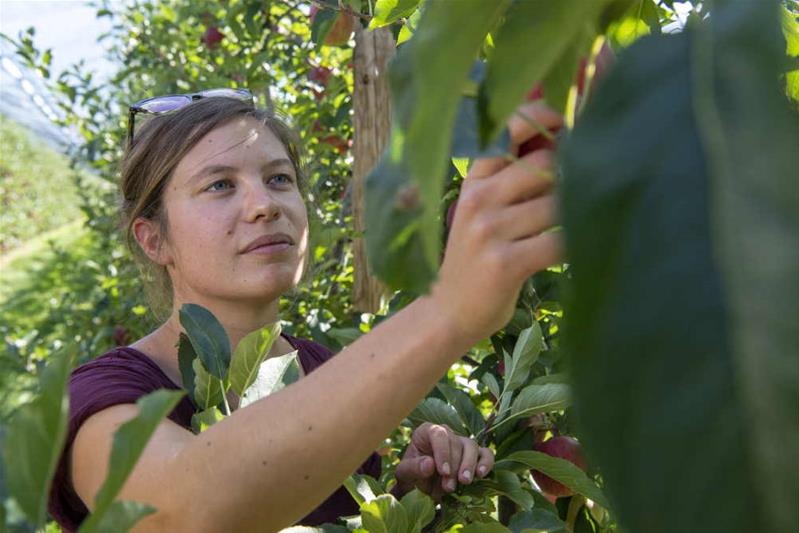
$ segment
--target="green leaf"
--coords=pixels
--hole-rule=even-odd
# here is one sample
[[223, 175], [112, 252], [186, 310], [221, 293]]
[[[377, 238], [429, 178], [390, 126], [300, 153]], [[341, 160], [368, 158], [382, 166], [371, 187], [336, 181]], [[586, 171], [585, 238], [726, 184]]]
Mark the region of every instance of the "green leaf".
[[377, 481], [369, 475], [352, 474], [343, 484], [352, 497], [359, 505], [370, 502], [375, 499], [380, 495], [384, 494], [385, 492]]
[[182, 384], [184, 388], [188, 393], [191, 400], [196, 406], [197, 402], [194, 394], [195, 384], [194, 361], [197, 357], [196, 353], [188, 337], [185, 333], [181, 332], [179, 336], [178, 355], [179, 369], [181, 374]]
[[234, 351], [231, 361], [229, 375], [230, 385], [239, 397], [243, 396], [245, 391], [255, 382], [261, 364], [267, 356], [273, 344], [280, 334], [281, 328], [279, 321], [247, 334], [239, 343]]
[[510, 364], [506, 363], [505, 376], [505, 380], [503, 394], [511, 392], [515, 390], [527, 382], [531, 368], [544, 346], [543, 334], [540, 326], [537, 321], [533, 321], [532, 325], [528, 328], [522, 331], [518, 337], [511, 357]]
[[154, 507], [134, 501], [114, 501], [108, 508], [96, 525], [87, 525], [80, 528], [81, 533], [93, 532], [94, 533], [116, 533], [124, 531], [128, 531], [140, 520], [146, 516], [152, 514], [157, 511]]
[[187, 334], [196, 353], [209, 373], [222, 381], [226, 379], [231, 357], [229, 339], [223, 326], [209, 310], [196, 304], [184, 304], [181, 308], [179, 314], [180, 322]]
[[[485, 144], [495, 138], [511, 114], [533, 88], [536, 82], [541, 81], [583, 31], [586, 23], [592, 24], [607, 0], [561, 0], [557, 2], [546, 0], [526, 0], [513, 3], [494, 38], [495, 48], [489, 60], [486, 78], [480, 89], [479, 97], [482, 118], [481, 125], [481, 138]], [[528, 51], [521, 61], [520, 50]]]
[[490, 519], [492, 521], [478, 522], [474, 522], [469, 524], [458, 530], [459, 533], [510, 533], [509, 529], [498, 522]]
[[245, 392], [241, 399], [239, 408], [243, 407], [282, 389], [298, 380], [300, 366], [297, 350], [281, 356], [269, 358], [262, 362], [258, 369], [258, 374], [254, 382]]
[[317, 12], [311, 25], [311, 40], [318, 46], [322, 46], [326, 37], [333, 27], [335, 23], [336, 19], [339, 14], [337, 10], [329, 9], [319, 9]]
[[43, 368], [39, 382], [39, 393], [33, 401], [19, 408], [10, 422], [4, 437], [3, 450], [7, 488], [10, 494], [30, 521], [38, 527], [44, 524], [47, 514], [47, 505], [49, 490], [66, 437], [69, 403], [67, 387], [73, 359], [69, 352], [62, 351], [50, 357], [51, 361]]
[[417, 489], [413, 489], [402, 497], [400, 501], [407, 514], [409, 526], [408, 531], [419, 532], [433, 520], [435, 516], [435, 504], [431, 498]]
[[363, 527], [370, 533], [407, 533], [409, 530], [409, 522], [407, 513], [404, 507], [391, 495], [386, 494], [377, 497], [370, 502], [361, 504], [360, 508], [363, 522]]
[[371, 30], [388, 25], [402, 18], [407, 18], [413, 14], [421, 0], [377, 0], [374, 7], [374, 16], [369, 24], [368, 29]]
[[568, 356], [574, 381], [576, 428], [588, 454], [601, 468], [606, 487], [625, 530], [650, 532], [751, 531], [791, 531], [799, 521], [799, 464], [788, 450], [799, 450], [799, 362], [797, 358], [799, 302], [799, 193], [795, 175], [799, 164], [799, 121], [781, 93], [778, 80], [785, 53], [776, 2], [720, 2], [707, 22], [679, 35], [644, 37], [627, 50], [587, 107], [571, 137], [562, 147], [562, 212], [572, 281], [565, 307], [562, 346]]
[[781, 26], [783, 35], [786, 41], [786, 53], [790, 56], [799, 56], [799, 21], [797, 21], [797, 17], [793, 14], [783, 5], [780, 6], [781, 16]]
[[495, 376], [489, 373], [485, 373], [482, 377], [481, 381], [482, 381], [493, 395], [498, 399], [501, 395], [500, 388]]
[[195, 376], [195, 383], [194, 390], [197, 406], [204, 411], [223, 402], [223, 382], [210, 374], [204, 367], [199, 358], [193, 360], [193, 368]]
[[225, 417], [218, 407], [214, 406], [202, 411], [194, 413], [191, 420], [192, 429], [194, 433], [198, 434], [204, 431], [209, 427], [225, 418]]
[[528, 511], [533, 507], [534, 503], [532, 494], [523, 489], [518, 476], [513, 472], [506, 470], [496, 470], [495, 475], [499, 491], [523, 509]]
[[[452, 94], [460, 94], [467, 82], [471, 68], [487, 32], [503, 13], [509, 1], [485, 2], [481, 0], [462, 0], [456, 3], [444, 2], [427, 2], [413, 39], [400, 48], [389, 68], [395, 128], [380, 167], [367, 178], [367, 231], [365, 235], [369, 260], [376, 274], [391, 287], [404, 288], [419, 293], [426, 292], [435, 277], [440, 260], [441, 247], [438, 216], [439, 204], [449, 164], [452, 132], [459, 100]], [[399, 218], [392, 219], [399, 212]]]
[[453, 406], [460, 418], [464, 423], [471, 435], [478, 435], [485, 427], [485, 420], [481, 412], [473, 402], [468, 394], [444, 383], [438, 383], [437, 388], [444, 396], [449, 404]]
[[[136, 403], [140, 411], [136, 417], [121, 425], [114, 435], [107, 476], [95, 498], [95, 509], [83, 523], [80, 529], [80, 533], [91, 533], [100, 530], [99, 526], [105, 522], [104, 516], [110, 509], [115, 498], [135, 466], [143, 450], [156, 428], [175, 407], [185, 392], [161, 389], [140, 398]], [[126, 520], [140, 518], [150, 511], [143, 506], [125, 505], [115, 507], [115, 513]]]
[[538, 532], [558, 532], [562, 530], [566, 531], [566, 525], [557, 515], [539, 508], [535, 508], [527, 511], [521, 511], [515, 514], [511, 519], [508, 526], [513, 533], [525, 533], [531, 530]]
[[468, 432], [464, 426], [454, 407], [450, 405], [438, 398], [425, 398], [407, 417], [414, 423], [418, 425], [424, 422], [429, 422], [435, 424], [446, 424], [453, 431], [463, 436], [468, 436]]
[[544, 453], [530, 450], [513, 453], [496, 463], [496, 470], [506, 468], [513, 463], [520, 463], [531, 469], [539, 471], [566, 486], [576, 493], [580, 494], [607, 508], [611, 507], [600, 488], [578, 467], [567, 460], [551, 456]]

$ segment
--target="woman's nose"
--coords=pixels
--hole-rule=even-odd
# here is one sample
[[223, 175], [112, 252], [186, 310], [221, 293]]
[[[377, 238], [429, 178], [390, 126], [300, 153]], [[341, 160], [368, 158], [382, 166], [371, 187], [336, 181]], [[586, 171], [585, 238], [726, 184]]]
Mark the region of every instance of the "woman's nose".
[[270, 220], [279, 218], [281, 214], [281, 204], [264, 183], [255, 183], [247, 187], [246, 198], [245, 213], [248, 221], [253, 222], [263, 216], [266, 220]]

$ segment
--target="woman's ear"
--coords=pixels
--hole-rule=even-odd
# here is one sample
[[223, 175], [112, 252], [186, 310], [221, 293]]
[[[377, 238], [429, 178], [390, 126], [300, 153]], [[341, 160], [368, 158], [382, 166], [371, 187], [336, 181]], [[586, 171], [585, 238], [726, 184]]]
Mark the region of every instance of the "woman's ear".
[[150, 219], [139, 217], [134, 221], [132, 229], [135, 239], [145, 254], [153, 261], [161, 266], [165, 266], [172, 263], [172, 258], [159, 227], [158, 223]]

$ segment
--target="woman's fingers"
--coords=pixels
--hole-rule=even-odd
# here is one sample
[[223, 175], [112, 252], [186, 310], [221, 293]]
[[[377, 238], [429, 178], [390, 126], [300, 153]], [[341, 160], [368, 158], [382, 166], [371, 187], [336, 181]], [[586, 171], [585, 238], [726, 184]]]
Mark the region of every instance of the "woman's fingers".
[[550, 194], [548, 195], [540, 196], [512, 206], [497, 212], [488, 220], [482, 223], [486, 225], [486, 231], [506, 241], [514, 241], [534, 236], [556, 225], [556, 211], [557, 207], [555, 197]]
[[[559, 128], [563, 126], [563, 119], [562, 115], [553, 110], [540, 101], [536, 101], [520, 106], [508, 121], [508, 128], [511, 139], [511, 154], [517, 154], [519, 146], [531, 138], [553, 128]], [[507, 157], [475, 159], [465, 179], [464, 186], [471, 181], [484, 179], [492, 176], [510, 164], [511, 160]]]
[[564, 126], [563, 116], [549, 107], [542, 100], [538, 100], [520, 106], [508, 121], [508, 127], [510, 134], [512, 147], [511, 153], [516, 154], [520, 145], [531, 138], [537, 135], [546, 134], [552, 129], [558, 129]]
[[527, 277], [554, 264], [561, 262], [563, 251], [563, 242], [559, 231], [541, 233], [533, 237], [518, 240], [509, 244], [506, 256], [508, 267], [522, 269], [516, 275]]
[[495, 459], [493, 451], [489, 448], [485, 447], [480, 447], [478, 454], [478, 458], [476, 471], [478, 476], [481, 478], [485, 477], [494, 467]]
[[460, 464], [460, 468], [458, 474], [458, 481], [463, 484], [471, 484], [475, 476], [475, 472], [477, 467], [477, 463], [479, 456], [479, 447], [476, 441], [468, 438], [462, 437], [463, 453]]

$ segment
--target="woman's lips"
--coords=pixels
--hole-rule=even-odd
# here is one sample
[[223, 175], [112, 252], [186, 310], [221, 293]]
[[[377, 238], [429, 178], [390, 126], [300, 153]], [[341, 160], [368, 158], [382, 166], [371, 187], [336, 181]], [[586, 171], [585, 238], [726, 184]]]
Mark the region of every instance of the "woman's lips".
[[288, 243], [274, 243], [276, 244], [262, 245], [245, 253], [250, 254], [267, 255], [276, 254], [282, 252], [290, 248], [292, 245]]

